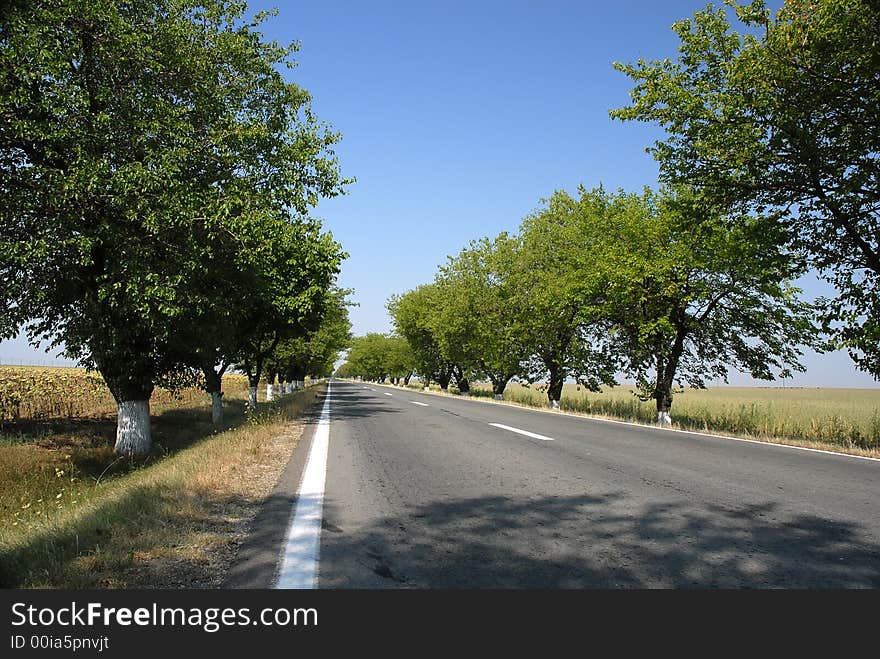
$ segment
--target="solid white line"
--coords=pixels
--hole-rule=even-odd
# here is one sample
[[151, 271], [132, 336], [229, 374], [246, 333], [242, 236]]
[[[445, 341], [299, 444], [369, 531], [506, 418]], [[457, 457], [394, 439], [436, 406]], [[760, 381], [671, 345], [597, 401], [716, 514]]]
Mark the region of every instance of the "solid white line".
[[316, 589], [326, 469], [329, 443], [330, 409], [330, 383], [327, 392], [321, 415], [315, 433], [297, 498], [297, 502], [290, 522], [279, 575], [275, 588], [280, 589]]
[[382, 392], [385, 394], [383, 395], [389, 396], [393, 396], [393, 394], [386, 392]]
[[489, 423], [489, 425], [502, 429], [534, 438], [546, 441], [554, 441], [554, 439], [546, 436], [498, 423]]
[[421, 406], [425, 406], [425, 407], [429, 406], [428, 404], [416, 401], [409, 401], [413, 404]]

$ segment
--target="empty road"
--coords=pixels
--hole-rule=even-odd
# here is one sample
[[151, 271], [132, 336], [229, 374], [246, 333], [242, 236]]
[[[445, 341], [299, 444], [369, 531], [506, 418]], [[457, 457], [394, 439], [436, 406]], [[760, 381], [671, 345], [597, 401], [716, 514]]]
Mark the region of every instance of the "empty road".
[[[329, 402], [322, 504], [318, 508], [319, 545], [314, 546], [315, 583], [319, 588], [827, 588], [880, 587], [880, 462], [594, 420], [368, 384], [333, 381]], [[306, 472], [306, 456], [317, 433], [309, 431], [296, 452]]]

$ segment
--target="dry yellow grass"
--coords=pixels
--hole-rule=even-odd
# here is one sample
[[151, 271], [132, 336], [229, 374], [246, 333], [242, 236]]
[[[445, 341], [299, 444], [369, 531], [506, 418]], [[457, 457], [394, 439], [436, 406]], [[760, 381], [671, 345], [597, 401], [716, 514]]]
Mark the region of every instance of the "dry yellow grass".
[[[34, 420], [69, 419], [112, 414], [116, 414], [116, 404], [100, 374], [80, 368], [16, 366], [0, 366], [0, 428], [12, 422]], [[187, 388], [174, 392], [157, 386], [151, 398], [151, 407], [157, 410], [196, 403], [206, 399], [204, 391], [196, 387]], [[245, 398], [247, 390], [247, 378], [240, 374], [229, 374], [224, 377], [224, 387], [227, 396]]]
[[[672, 409], [673, 425], [682, 428], [847, 452], [880, 458], [880, 389], [749, 387], [718, 386], [705, 389], [687, 389], [675, 395]], [[587, 391], [572, 384], [565, 384], [560, 407], [568, 412], [650, 424], [656, 421], [656, 410], [653, 401], [643, 402], [638, 399], [632, 386], [623, 385], [596, 393]], [[547, 407], [546, 391], [539, 384], [528, 387], [512, 382], [504, 393], [504, 401], [535, 407]], [[480, 396], [491, 396], [491, 388], [482, 384], [473, 386], [473, 394]]]
[[[4, 485], [3, 498], [16, 504], [0, 518], [0, 584], [7, 587], [134, 588], [218, 587], [259, 503], [271, 490], [296, 443], [302, 428], [299, 418], [303, 409], [314, 401], [318, 386], [264, 406], [260, 414], [246, 421], [241, 416], [238, 427], [217, 433], [203, 432], [171, 450], [168, 455], [141, 464], [126, 465], [99, 478], [73, 475], [63, 467], [72, 459], [63, 447], [47, 448], [32, 444], [16, 445], [17, 454], [0, 453], [0, 470], [25, 469], [32, 475]], [[174, 423], [193, 422], [193, 417], [179, 412]]]

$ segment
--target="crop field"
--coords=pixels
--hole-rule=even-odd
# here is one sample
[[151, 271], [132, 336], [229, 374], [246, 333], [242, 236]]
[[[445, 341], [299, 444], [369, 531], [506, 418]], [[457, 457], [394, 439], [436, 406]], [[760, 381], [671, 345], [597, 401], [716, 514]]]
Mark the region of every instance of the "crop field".
[[[100, 375], [80, 368], [12, 366], [0, 366], [0, 429], [14, 422], [59, 419], [72, 419], [116, 413], [116, 403]], [[189, 388], [174, 392], [157, 387], [151, 399], [151, 407], [161, 409], [165, 407], [207, 401], [205, 392], [197, 388]], [[246, 397], [247, 383], [244, 375], [232, 374], [224, 378], [225, 396]]]
[[[673, 423], [681, 428], [765, 439], [793, 440], [802, 443], [854, 449], [871, 453], [880, 452], [880, 389], [745, 387], [718, 386], [702, 390], [687, 389], [676, 394], [672, 408]], [[566, 384], [560, 402], [562, 410], [585, 414], [652, 424], [656, 418], [655, 403], [639, 401], [632, 386], [623, 385], [597, 393], [589, 392], [572, 384]], [[512, 382], [506, 389], [504, 400], [520, 404], [539, 407], [547, 405], [546, 391], [539, 385], [526, 386]], [[486, 384], [473, 387], [474, 395], [491, 396], [491, 390]]]

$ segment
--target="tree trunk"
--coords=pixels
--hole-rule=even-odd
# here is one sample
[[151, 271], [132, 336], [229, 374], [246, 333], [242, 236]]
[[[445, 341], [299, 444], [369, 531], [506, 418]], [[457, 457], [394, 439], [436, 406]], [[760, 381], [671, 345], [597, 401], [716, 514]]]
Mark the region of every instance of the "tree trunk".
[[212, 423], [219, 426], [223, 421], [222, 392], [218, 391], [211, 392], [212, 406]]
[[214, 364], [203, 364], [201, 369], [205, 378], [205, 388], [207, 393], [211, 396], [212, 402], [212, 423], [219, 424], [223, 422], [222, 393], [222, 372], [226, 370], [224, 365], [220, 373], [214, 370]]
[[512, 376], [490, 376], [493, 384], [493, 392], [495, 400], [503, 400], [503, 394]]
[[112, 365], [110, 369], [104, 368], [99, 369], [117, 404], [117, 426], [115, 452], [119, 455], [133, 456], [146, 454], [151, 449], [151, 436], [149, 403], [154, 387], [151, 379], [146, 377], [138, 377], [131, 373], [121, 373], [112, 369]]
[[676, 336], [668, 356], [664, 356], [662, 348], [658, 345], [657, 366], [657, 377], [654, 395], [658, 415], [657, 422], [660, 426], [672, 425], [671, 408], [673, 400], [673, 386], [678, 364], [684, 348], [684, 341], [687, 335], [686, 325], [683, 312], [679, 312], [671, 318], [677, 327]]
[[657, 423], [660, 425], [671, 425], [672, 422], [670, 413], [672, 401], [672, 397], [671, 390], [664, 394], [658, 394], [656, 401], [657, 415]]
[[149, 399], [145, 400], [125, 400], [118, 403], [117, 433], [116, 437], [115, 452], [119, 455], [133, 456], [146, 454], [151, 449], [151, 437]]
[[548, 398], [551, 409], [559, 409], [560, 405], [561, 395], [564, 383], [564, 370], [556, 363], [552, 361], [546, 364], [549, 374]]
[[248, 406], [252, 411], [256, 411], [257, 401], [257, 388], [259, 383], [258, 376], [249, 373], [248, 378], [249, 382], [248, 395]]

